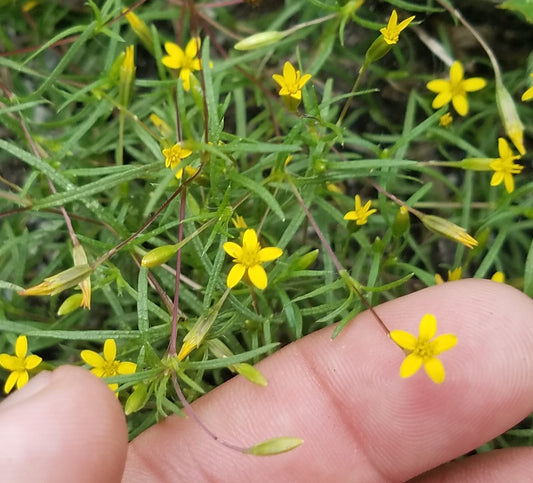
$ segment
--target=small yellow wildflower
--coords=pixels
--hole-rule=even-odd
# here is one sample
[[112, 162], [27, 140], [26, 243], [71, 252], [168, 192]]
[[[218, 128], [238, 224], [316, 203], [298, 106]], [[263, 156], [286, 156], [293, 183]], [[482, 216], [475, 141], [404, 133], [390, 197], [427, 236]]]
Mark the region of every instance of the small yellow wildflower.
[[520, 155], [514, 155], [505, 138], [500, 137], [498, 140], [498, 148], [500, 157], [490, 163], [489, 167], [495, 171], [490, 182], [491, 186], [497, 186], [503, 181], [506, 189], [508, 193], [512, 193], [514, 189], [514, 183], [513, 174], [519, 174], [524, 169], [524, 165], [516, 164], [513, 161], [520, 158]]
[[[448, 280], [446, 281], [456, 281], [461, 279], [462, 275], [462, 267], [458, 267], [452, 270], [448, 270]], [[435, 274], [435, 280], [436, 284], [441, 284], [445, 282], [440, 274]]]
[[443, 127], [447, 127], [452, 123], [453, 119], [452, 114], [451, 116], [450, 112], [448, 112], [441, 116], [439, 120], [439, 125]]
[[[178, 143], [169, 148], [163, 149], [162, 152], [165, 157], [165, 165], [173, 170], [180, 164], [182, 160], [186, 158], [192, 154], [192, 150], [184, 148]], [[176, 178], [179, 179], [183, 176], [183, 168], [180, 168], [175, 174]], [[189, 174], [189, 172], [186, 173]]]
[[223, 246], [224, 251], [234, 259], [235, 264], [230, 271], [227, 277], [227, 285], [230, 289], [237, 285], [246, 274], [253, 285], [262, 290], [266, 288], [268, 282], [267, 275], [261, 264], [266, 262], [275, 260], [281, 256], [283, 252], [279, 247], [273, 247], [261, 248], [255, 229], [247, 229], [244, 233], [242, 241], [242, 247], [233, 242], [226, 242]]
[[360, 196], [356, 194], [355, 199], [355, 210], [350, 211], [345, 214], [344, 217], [345, 220], [355, 221], [357, 225], [363, 225], [367, 223], [368, 217], [378, 211], [375, 209], [370, 209], [372, 201], [370, 200], [362, 207]]
[[149, 52], [153, 53], [153, 41], [152, 36], [148, 27], [145, 22], [138, 17], [131, 9], [124, 8], [121, 13], [124, 13], [127, 20], [135, 33], [139, 38], [145, 47]]
[[162, 58], [162, 63], [167, 67], [174, 69], [180, 69], [180, 77], [182, 81], [184, 90], [189, 92], [190, 88], [190, 76], [192, 72], [197, 71], [201, 69], [201, 62], [196, 56], [201, 44], [201, 41], [199, 37], [193, 37], [187, 44], [184, 51], [177, 44], [170, 42], [163, 44], [168, 55]]
[[[521, 98], [522, 101], [528, 101], [532, 99], [533, 97], [533, 86], [531, 86], [524, 92]], [[533, 73], [532, 73], [530, 75], [533, 79]]]
[[478, 77], [464, 79], [464, 70], [462, 65], [459, 61], [455, 61], [451, 67], [449, 80], [443, 79], [438, 79], [428, 82], [426, 86], [429, 90], [438, 94], [433, 101], [432, 107], [437, 109], [445, 105], [451, 101], [455, 110], [459, 115], [464, 116], [468, 113], [469, 108], [466, 93], [476, 91], [482, 89], [486, 84], [485, 79]]
[[464, 245], [469, 248], [473, 248], [478, 245], [478, 241], [466, 232], [466, 230], [460, 226], [441, 217], [434, 215], [430, 215], [421, 213], [417, 214], [415, 213], [425, 227], [434, 232], [444, 236]]
[[397, 22], [398, 18], [396, 10], [393, 10], [387, 26], [379, 30], [383, 36], [383, 38], [387, 44], [392, 45], [396, 44], [399, 39], [399, 34], [414, 20], [415, 16], [412, 16], [404, 20], [399, 24]]
[[[136, 364], [132, 362], [122, 362], [116, 359], [116, 344], [114, 339], [107, 339], [104, 344], [104, 357], [97, 353], [91, 350], [83, 350], [80, 355], [83, 361], [92, 367], [91, 372], [100, 378], [107, 377], [112, 377], [118, 375], [134, 374], [136, 370]], [[117, 382], [112, 384], [107, 384], [114, 393], [118, 388]]]
[[36, 368], [41, 363], [42, 358], [36, 355], [27, 355], [27, 340], [26, 336], [22, 335], [17, 338], [15, 345], [15, 355], [4, 354], [0, 354], [0, 365], [11, 372], [6, 381], [4, 388], [5, 393], [8, 394], [16, 384], [17, 389], [19, 389], [25, 385], [29, 379], [28, 371]]
[[390, 332], [390, 336], [394, 342], [408, 353], [400, 368], [400, 376], [403, 378], [408, 378], [417, 372], [423, 364], [426, 372], [433, 382], [439, 384], [443, 382], [445, 378], [445, 371], [441, 361], [436, 357], [443, 352], [452, 348], [457, 344], [457, 337], [453, 334], [447, 334], [441, 335], [432, 340], [436, 333], [437, 328], [437, 324], [435, 316], [431, 314], [425, 314], [420, 322], [418, 338], [408, 332], [401, 330], [394, 330]]
[[296, 110], [302, 98], [302, 94], [301, 91], [303, 87], [312, 77], [309, 73], [302, 76], [300, 71], [296, 70], [290, 62], [285, 62], [283, 70], [283, 75], [276, 74], [272, 75], [273, 80], [281, 87], [279, 93], [286, 105], [291, 110]]
[[504, 283], [505, 281], [505, 276], [503, 272], [499, 271], [497, 271], [492, 275], [491, 280], [500, 283]]
[[247, 227], [247, 225], [243, 217], [239, 215], [236, 215], [232, 220], [233, 225], [238, 229], [246, 229]]

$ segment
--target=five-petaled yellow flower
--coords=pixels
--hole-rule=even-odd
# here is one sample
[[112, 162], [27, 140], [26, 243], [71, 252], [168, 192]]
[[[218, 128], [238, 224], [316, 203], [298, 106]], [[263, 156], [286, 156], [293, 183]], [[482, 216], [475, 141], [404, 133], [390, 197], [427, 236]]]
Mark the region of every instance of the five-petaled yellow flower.
[[230, 289], [237, 285], [246, 274], [251, 283], [261, 290], [266, 289], [268, 281], [267, 275], [261, 264], [266, 262], [275, 260], [281, 256], [283, 252], [279, 247], [273, 247], [261, 248], [255, 229], [247, 229], [244, 233], [242, 240], [242, 247], [233, 242], [228, 242], [224, 243], [223, 248], [227, 254], [234, 258], [234, 264], [227, 277], [227, 285]]
[[[178, 143], [169, 148], [163, 149], [162, 152], [165, 157], [165, 165], [173, 170], [180, 164], [182, 160], [186, 158], [192, 154], [192, 150], [184, 148]], [[179, 179], [183, 176], [183, 168], [180, 168], [175, 174], [176, 178]]]
[[180, 77], [182, 80], [184, 91], [190, 91], [190, 74], [201, 69], [201, 61], [196, 56], [201, 43], [200, 38], [198, 37], [193, 37], [187, 44], [184, 51], [177, 44], [170, 42], [165, 42], [164, 46], [168, 55], [162, 58], [162, 63], [166, 66], [172, 69], [180, 69]]
[[490, 182], [491, 186], [497, 186], [503, 181], [506, 189], [508, 193], [512, 193], [514, 189], [514, 183], [513, 174], [519, 174], [524, 169], [524, 165], [516, 164], [513, 161], [520, 158], [520, 155], [514, 155], [505, 138], [500, 137], [498, 140], [498, 147], [500, 158], [497, 158], [489, 164], [489, 167], [495, 171]]
[[457, 344], [457, 337], [453, 334], [447, 334], [441, 335], [432, 340], [436, 333], [437, 325], [435, 316], [431, 314], [425, 314], [420, 322], [418, 339], [414, 335], [402, 330], [394, 330], [390, 332], [390, 336], [395, 343], [405, 350], [409, 352], [402, 364], [400, 368], [400, 375], [403, 379], [409, 377], [416, 373], [423, 364], [426, 372], [433, 382], [439, 384], [443, 382], [445, 378], [445, 371], [441, 361], [436, 357], [443, 352], [452, 348]]
[[22, 335], [17, 338], [15, 345], [15, 355], [4, 354], [0, 354], [0, 365], [11, 372], [6, 381], [4, 388], [6, 394], [10, 392], [16, 384], [17, 389], [19, 389], [25, 385], [29, 379], [28, 371], [36, 368], [41, 363], [42, 358], [36, 355], [27, 355], [27, 340], [26, 336]]
[[466, 93], [476, 91], [482, 89], [486, 84], [486, 80], [479, 77], [464, 79], [464, 72], [462, 64], [458, 61], [455, 61], [450, 68], [450, 75], [449, 80], [443, 79], [432, 80], [426, 85], [429, 90], [438, 94], [433, 101], [432, 107], [437, 109], [445, 105], [451, 101], [455, 110], [459, 115], [464, 116], [468, 113], [469, 108]]
[[[114, 339], [107, 339], [104, 344], [103, 357], [99, 354], [91, 350], [83, 350], [80, 355], [83, 361], [92, 367], [91, 372], [100, 378], [107, 377], [112, 377], [118, 375], [134, 374], [136, 370], [136, 364], [132, 362], [122, 362], [116, 359], [116, 345]], [[108, 385], [114, 393], [118, 388], [118, 383], [113, 383]]]
[[301, 91], [303, 87], [312, 77], [309, 73], [302, 76], [300, 71], [295, 69], [290, 62], [285, 62], [283, 70], [283, 75], [275, 74], [272, 75], [273, 80], [280, 86], [279, 94], [283, 99], [285, 103], [290, 110], [296, 110], [302, 98], [302, 94]]
[[[462, 267], [457, 267], [452, 270], [448, 270], [448, 281], [456, 281], [461, 279], [462, 277]], [[436, 284], [441, 284], [445, 283], [441, 275], [437, 273], [436, 275], [435, 273], [435, 280]]]
[[[524, 92], [521, 98], [522, 101], [528, 101], [533, 98], [533, 86], [531, 86]], [[533, 73], [532, 73], [530, 75], [533, 79]]]
[[416, 16], [412, 16], [404, 20], [399, 24], [397, 22], [398, 18], [396, 10], [393, 10], [387, 26], [379, 30], [383, 36], [383, 38], [387, 44], [392, 45], [396, 44], [399, 39], [399, 35], [411, 22]]
[[377, 211], [376, 209], [370, 209], [372, 203], [370, 200], [362, 207], [360, 196], [356, 194], [355, 199], [355, 210], [349, 211], [344, 216], [344, 220], [355, 221], [357, 225], [363, 225], [367, 223], [368, 217]]

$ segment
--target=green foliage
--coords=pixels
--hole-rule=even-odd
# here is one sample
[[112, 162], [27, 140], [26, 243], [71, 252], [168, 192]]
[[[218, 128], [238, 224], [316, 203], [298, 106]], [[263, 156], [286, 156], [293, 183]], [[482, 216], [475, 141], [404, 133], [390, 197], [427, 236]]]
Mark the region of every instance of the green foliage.
[[[533, 296], [533, 181], [525, 172], [515, 176], [515, 191], [490, 186], [491, 172], [454, 169], [453, 160], [498, 157], [497, 138], [506, 134], [496, 105], [494, 75], [485, 51], [474, 42], [466, 51], [449, 40], [446, 32], [461, 28], [433, 1], [348, 2], [293, 0], [289, 2], [266, 2], [256, 10], [245, 4], [218, 8], [215, 2], [193, 2], [196, 12], [159, 0], [142, 3], [134, 12], [146, 25], [154, 49], [144, 47], [122, 13], [123, 1], [99, 2], [41, 2], [23, 15], [19, 2], [1, 2], [0, 41], [6, 49], [0, 56], [1, 87], [0, 100], [0, 352], [11, 352], [17, 334], [27, 335], [33, 352], [42, 355], [49, 367], [81, 362], [78, 352], [87, 348], [101, 353], [105, 339], [116, 339], [119, 359], [137, 363], [137, 373], [107, 379], [119, 384], [133, 436], [166, 415], [180, 412], [170, 377], [176, 375], [189, 402], [239, 372], [261, 386], [264, 378], [252, 365], [282, 346], [340, 320], [336, 335], [359, 311], [435, 283], [434, 274], [462, 265], [464, 277], [490, 278], [495, 271], [504, 271], [508, 283]], [[233, 264], [224, 251], [225, 241], [240, 243], [243, 229], [231, 222], [238, 216], [259, 233], [261, 247], [281, 247], [284, 256], [265, 265], [269, 284], [263, 292], [242, 281], [226, 295], [226, 277]], [[432, 110], [433, 95], [424, 85], [432, 79], [446, 77], [449, 67], [437, 63], [439, 48], [468, 66], [468, 76], [484, 76], [489, 86], [468, 96], [470, 114], [443, 127], [439, 122], [450, 106]], [[56, 315], [64, 300], [79, 289], [71, 288], [58, 295], [25, 298], [17, 293], [73, 266], [73, 240], [80, 240], [91, 266], [91, 311], [69, 305], [65, 315]], [[503, 80], [525, 124], [526, 147], [533, 132], [531, 105], [517, 101], [528, 85], [527, 50], [510, 54], [497, 45], [501, 37], [487, 37], [503, 67]], [[177, 40], [175, 32], [182, 32], [181, 47], [199, 33], [203, 70], [192, 70], [190, 91], [186, 91], [177, 71], [163, 67], [164, 43]], [[401, 21], [414, 13], [416, 19], [378, 61], [365, 64], [365, 55], [389, 17], [394, 6]], [[290, 110], [271, 74], [280, 74], [287, 60], [302, 74], [313, 74]], [[465, 228], [479, 243], [472, 251], [423, 227], [424, 214]], [[136, 75], [127, 107], [119, 102], [119, 74], [126, 46], [135, 45]], [[362, 227], [347, 223], [343, 216], [353, 208], [356, 193], [378, 210]], [[468, 13], [473, 20], [480, 11], [504, 30], [517, 18], [484, 2]], [[172, 169], [166, 168], [162, 150], [180, 142], [193, 153]], [[269, 30], [284, 33], [261, 38], [256, 50], [234, 50], [235, 39]], [[176, 356], [185, 339], [204, 320], [210, 321], [205, 333], [181, 361]], [[258, 454], [282, 452], [300, 444], [298, 438], [287, 438], [255, 446]], [[520, 11], [531, 23], [529, 2], [508, 0], [499, 7]], [[196, 169], [177, 179], [174, 172], [187, 166]], [[144, 256], [155, 248], [153, 262], [140, 266]], [[398, 221], [399, 204], [411, 211]], [[517, 34], [529, 39], [527, 23]], [[432, 42], [422, 42], [421, 28]], [[175, 298], [177, 270], [180, 290]]]

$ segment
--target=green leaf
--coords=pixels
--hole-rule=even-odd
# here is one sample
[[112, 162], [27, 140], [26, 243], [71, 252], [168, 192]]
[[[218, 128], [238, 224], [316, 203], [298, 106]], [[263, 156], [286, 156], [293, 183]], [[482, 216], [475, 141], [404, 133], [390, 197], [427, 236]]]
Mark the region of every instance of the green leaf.
[[529, 23], [533, 23], [533, 0], [508, 0], [498, 6], [498, 8], [505, 9], [517, 12], [522, 14]]

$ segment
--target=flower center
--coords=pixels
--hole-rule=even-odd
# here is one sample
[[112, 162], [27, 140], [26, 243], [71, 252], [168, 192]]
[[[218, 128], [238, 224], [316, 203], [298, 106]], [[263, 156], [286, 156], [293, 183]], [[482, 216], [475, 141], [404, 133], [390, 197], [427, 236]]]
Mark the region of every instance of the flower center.
[[419, 341], [416, 346], [413, 352], [425, 361], [426, 361], [434, 356], [434, 352], [429, 341]]
[[13, 372], [21, 372], [26, 371], [25, 358], [21, 358], [17, 357], [14, 366]]
[[247, 248], [243, 248], [241, 256], [238, 261], [240, 263], [246, 267], [249, 268], [260, 264], [258, 256], [260, 250], [260, 246], [257, 242], [257, 246], [251, 249]]
[[106, 361], [103, 368], [104, 369], [104, 373], [102, 377], [109, 377], [116, 376], [118, 373], [118, 369], [120, 362], [115, 360], [111, 361]]

